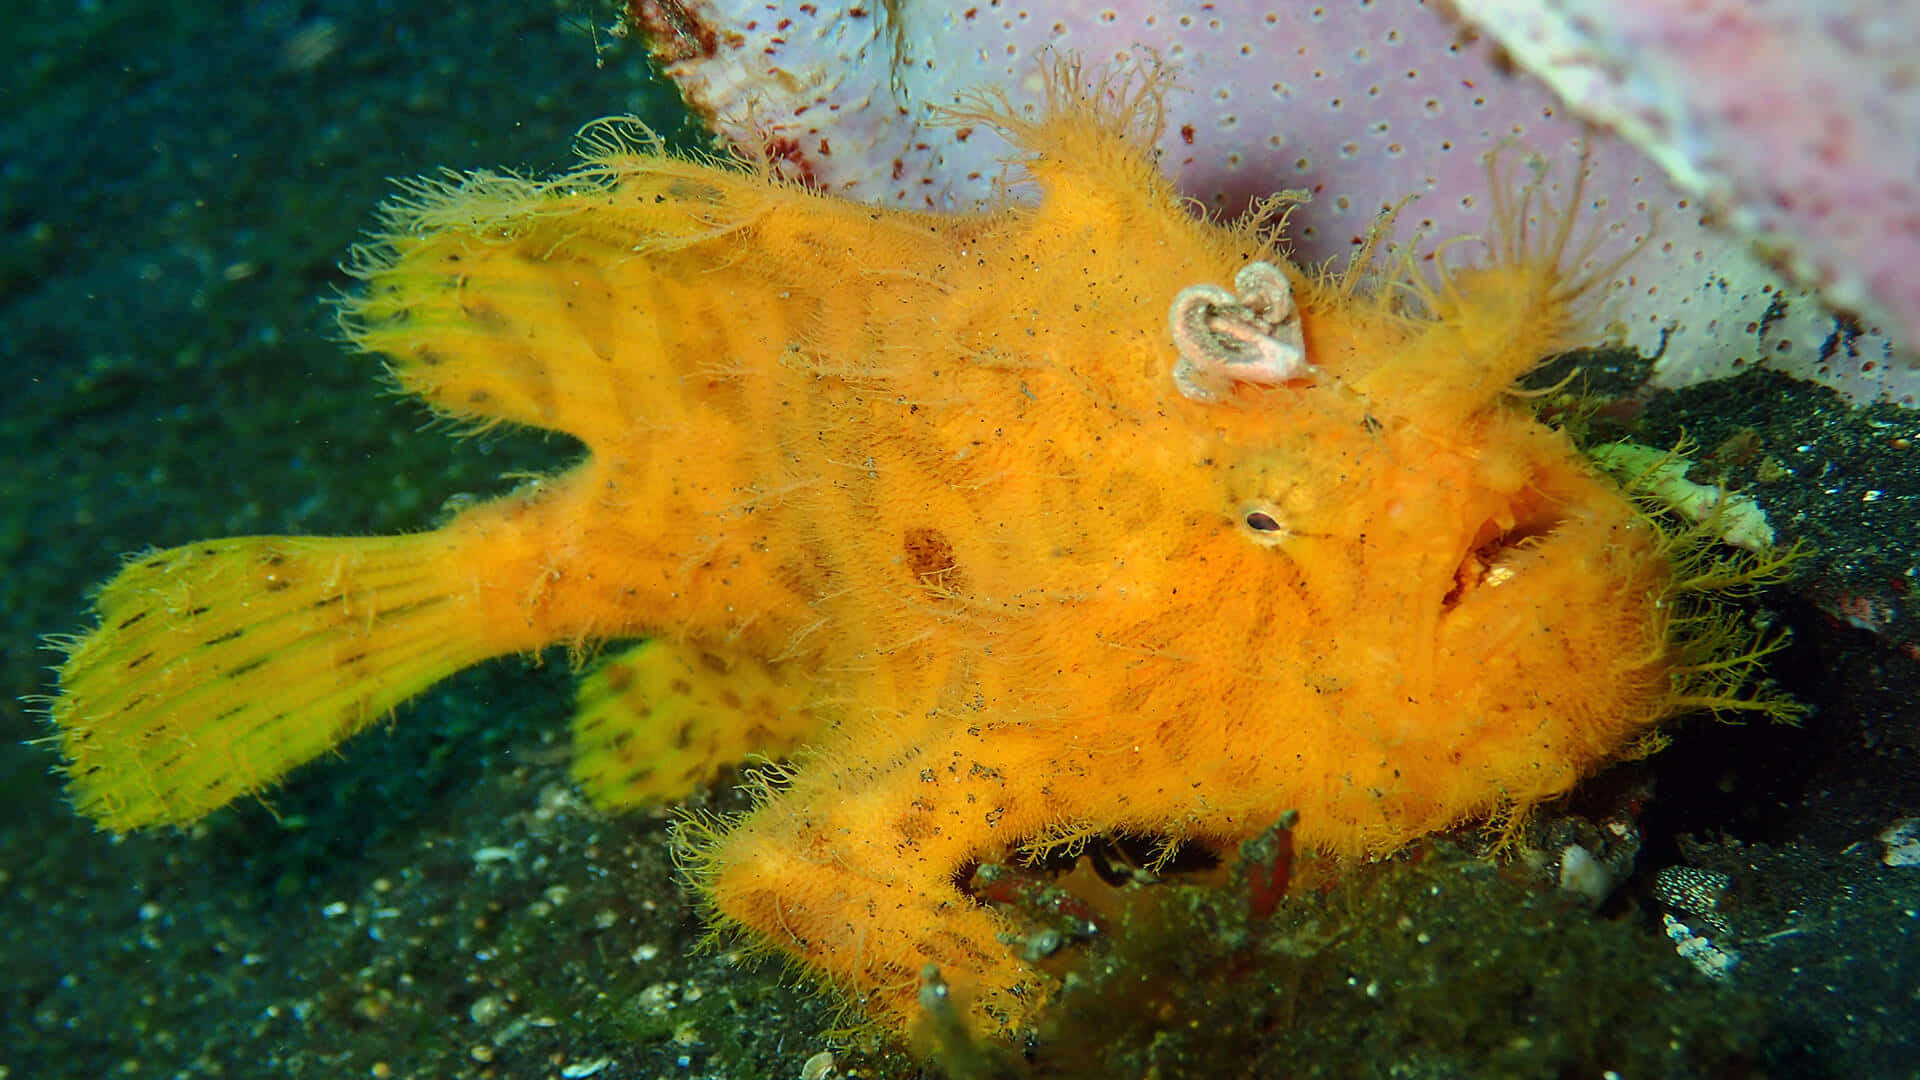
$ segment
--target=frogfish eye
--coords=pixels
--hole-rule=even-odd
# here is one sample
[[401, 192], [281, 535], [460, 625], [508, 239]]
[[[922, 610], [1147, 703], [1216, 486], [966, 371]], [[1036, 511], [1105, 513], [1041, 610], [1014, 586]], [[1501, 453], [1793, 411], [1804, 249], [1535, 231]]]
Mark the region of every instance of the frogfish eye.
[[1281, 515], [1268, 505], [1254, 505], [1244, 509], [1243, 522], [1246, 530], [1242, 535], [1255, 544], [1264, 547], [1277, 547], [1286, 542], [1292, 534], [1284, 523]]

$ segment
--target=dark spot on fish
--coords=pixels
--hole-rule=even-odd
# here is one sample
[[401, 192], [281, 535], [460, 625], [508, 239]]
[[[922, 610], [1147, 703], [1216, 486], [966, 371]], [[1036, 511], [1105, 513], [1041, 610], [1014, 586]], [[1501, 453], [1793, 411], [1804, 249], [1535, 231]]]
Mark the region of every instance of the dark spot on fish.
[[902, 547], [907, 567], [917, 581], [922, 584], [950, 584], [958, 565], [951, 544], [939, 530], [927, 527], [914, 527], [905, 531], [902, 540]]
[[462, 312], [476, 328], [494, 334], [504, 334], [511, 328], [511, 321], [497, 308], [490, 304], [475, 302], [463, 302], [460, 306]]

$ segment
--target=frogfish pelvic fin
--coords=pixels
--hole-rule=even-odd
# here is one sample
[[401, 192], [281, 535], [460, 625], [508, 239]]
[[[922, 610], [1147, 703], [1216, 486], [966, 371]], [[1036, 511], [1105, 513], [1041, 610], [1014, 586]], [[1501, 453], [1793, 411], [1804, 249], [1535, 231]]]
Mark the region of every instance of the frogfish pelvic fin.
[[365, 289], [343, 305], [348, 336], [442, 415], [479, 426], [503, 421], [572, 433], [590, 452], [574, 467], [417, 535], [383, 538], [252, 537], [198, 543], [137, 557], [97, 595], [98, 626], [70, 647], [52, 712], [75, 806], [114, 831], [189, 820], [271, 783], [455, 669], [551, 644], [651, 638], [590, 677], [577, 727], [581, 783], [608, 805], [673, 796], [749, 750], [794, 757], [740, 819], [684, 825], [685, 863], [712, 917], [838, 985], [884, 1025], [913, 1021], [921, 973], [933, 964], [978, 1028], [1005, 1033], [1032, 1018], [1046, 984], [1002, 942], [1011, 925], [955, 886], [963, 866], [1110, 830], [1230, 846], [1297, 809], [1297, 842], [1347, 857], [1376, 854], [1479, 815], [1521, 812], [1645, 743], [1673, 711], [1716, 701], [1664, 535], [1510, 389], [1540, 359], [1569, 344], [1590, 302], [1569, 213], [1507, 196], [1509, 225], [1478, 264], [1390, 278], [1364, 254], [1344, 273], [1290, 266], [1271, 214], [1222, 225], [1191, 213], [1148, 156], [1164, 79], [1146, 70], [1095, 78], [1064, 60], [1048, 70], [1051, 110], [1022, 119], [981, 98], [968, 117], [1009, 131], [1038, 201], [942, 217], [839, 202], [749, 168], [675, 159], [616, 121], [589, 128], [581, 166], [549, 181], [486, 174], [412, 187], [360, 264]]

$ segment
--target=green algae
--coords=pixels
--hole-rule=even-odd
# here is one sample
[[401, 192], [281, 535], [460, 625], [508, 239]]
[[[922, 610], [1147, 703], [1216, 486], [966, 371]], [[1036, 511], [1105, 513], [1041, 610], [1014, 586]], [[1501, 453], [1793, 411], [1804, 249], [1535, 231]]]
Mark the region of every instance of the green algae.
[[1631, 917], [1601, 918], [1570, 896], [1541, 887], [1441, 839], [1424, 843], [1383, 864], [1334, 870], [1324, 889], [1289, 896], [1266, 920], [1255, 916], [1244, 889], [1171, 886], [1157, 902], [1135, 908], [1116, 932], [1109, 952], [1094, 959], [1063, 995], [1020, 1076], [1292, 1077], [1496, 1077], [1744, 1075], [1760, 1051], [1765, 1011], [1758, 999], [1698, 976]]

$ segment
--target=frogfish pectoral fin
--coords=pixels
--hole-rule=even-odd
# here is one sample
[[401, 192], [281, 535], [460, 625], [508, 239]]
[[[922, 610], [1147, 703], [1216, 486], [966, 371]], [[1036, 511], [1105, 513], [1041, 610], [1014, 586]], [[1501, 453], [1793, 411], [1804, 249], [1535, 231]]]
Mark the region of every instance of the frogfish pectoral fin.
[[783, 758], [818, 731], [822, 721], [806, 707], [813, 691], [778, 665], [654, 638], [606, 660], [581, 681], [573, 725], [573, 779], [594, 805], [610, 810], [642, 806], [678, 798], [753, 753]]
[[190, 822], [241, 795], [259, 792], [294, 767], [326, 751], [434, 682], [466, 666], [525, 645], [488, 637], [474, 614], [477, 597], [457, 555], [465, 539], [456, 531], [387, 538], [244, 537], [201, 542], [146, 554], [132, 561], [96, 596], [99, 626], [72, 645], [59, 673], [61, 691], [51, 710], [75, 808], [113, 831]]

